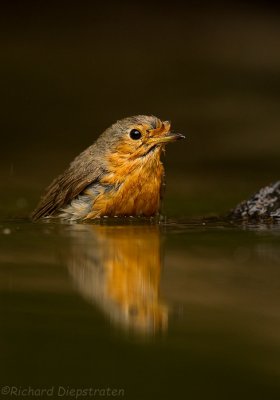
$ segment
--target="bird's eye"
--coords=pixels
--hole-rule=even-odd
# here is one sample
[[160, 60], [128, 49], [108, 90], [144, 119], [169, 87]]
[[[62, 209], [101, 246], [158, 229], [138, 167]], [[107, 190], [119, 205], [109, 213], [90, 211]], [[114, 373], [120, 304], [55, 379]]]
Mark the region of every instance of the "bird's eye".
[[131, 139], [135, 140], [139, 140], [140, 139], [142, 135], [140, 131], [136, 129], [132, 129], [130, 132], [130, 135]]

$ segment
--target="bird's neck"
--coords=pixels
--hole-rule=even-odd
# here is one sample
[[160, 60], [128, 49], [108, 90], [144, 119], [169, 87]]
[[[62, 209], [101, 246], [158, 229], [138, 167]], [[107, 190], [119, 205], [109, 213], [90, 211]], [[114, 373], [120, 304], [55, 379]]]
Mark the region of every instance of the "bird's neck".
[[152, 180], [157, 177], [161, 177], [164, 172], [163, 165], [160, 158], [161, 156], [161, 150], [157, 148], [154, 152], [142, 157], [132, 158], [129, 154], [125, 154], [121, 156], [116, 153], [111, 154], [108, 160], [107, 167], [107, 173], [101, 178], [100, 183], [107, 185], [119, 185], [125, 182], [128, 177], [134, 176], [140, 178], [144, 180]]

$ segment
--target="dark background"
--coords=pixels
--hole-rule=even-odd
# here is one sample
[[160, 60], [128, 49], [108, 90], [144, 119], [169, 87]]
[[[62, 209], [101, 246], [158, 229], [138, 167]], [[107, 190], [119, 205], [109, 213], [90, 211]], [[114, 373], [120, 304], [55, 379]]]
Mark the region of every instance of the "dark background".
[[1, 185], [0, 212], [2, 216], [27, 215], [35, 205], [44, 187], [69, 164], [72, 158], [93, 142], [100, 133], [117, 119], [136, 114], [153, 114], [161, 118], [171, 120], [173, 129], [186, 135], [188, 140], [167, 147], [167, 178], [166, 211], [168, 215], [189, 216], [222, 213], [262, 186], [279, 178], [280, 115], [279, 111], [280, 89], [280, 8], [272, 2], [181, 2], [174, 1], [164, 4], [152, 2], [38, 2], [1, 2], [1, 129]]

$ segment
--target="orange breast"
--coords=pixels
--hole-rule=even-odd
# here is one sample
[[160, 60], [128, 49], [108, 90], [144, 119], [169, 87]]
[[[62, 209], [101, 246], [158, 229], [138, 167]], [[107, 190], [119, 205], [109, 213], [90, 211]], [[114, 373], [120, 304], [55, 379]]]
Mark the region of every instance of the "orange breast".
[[109, 175], [102, 178], [101, 184], [110, 184], [119, 183], [119, 189], [100, 194], [93, 203], [92, 210], [85, 218], [90, 219], [105, 215], [110, 216], [122, 215], [131, 216], [150, 216], [154, 215], [159, 211], [160, 205], [160, 191], [164, 169], [159, 157], [141, 165], [136, 165], [128, 171], [122, 171], [122, 176], [120, 176], [118, 169], [112, 171]]

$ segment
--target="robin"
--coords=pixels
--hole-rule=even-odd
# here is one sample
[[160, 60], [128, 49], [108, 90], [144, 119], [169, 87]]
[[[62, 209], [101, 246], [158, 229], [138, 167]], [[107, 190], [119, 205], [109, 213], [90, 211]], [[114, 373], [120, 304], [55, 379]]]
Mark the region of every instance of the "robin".
[[170, 132], [170, 122], [161, 120], [153, 116], [138, 115], [118, 121], [100, 135], [96, 142], [76, 157], [67, 170], [55, 179], [46, 190], [39, 204], [32, 214], [33, 221], [43, 217], [57, 217], [69, 220], [89, 220], [106, 216], [153, 216], [158, 214], [160, 209], [161, 195], [164, 173], [164, 168], [160, 158], [166, 144], [184, 138], [183, 135]]

